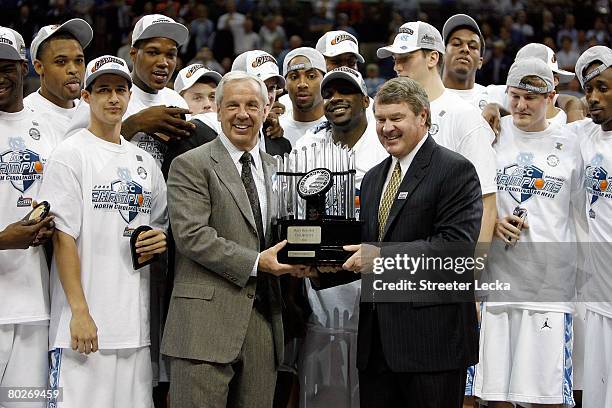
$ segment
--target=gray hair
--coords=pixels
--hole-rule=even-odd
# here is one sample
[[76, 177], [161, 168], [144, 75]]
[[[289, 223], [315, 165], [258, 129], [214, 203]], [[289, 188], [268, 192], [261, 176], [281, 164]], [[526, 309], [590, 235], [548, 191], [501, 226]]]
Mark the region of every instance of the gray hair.
[[228, 83], [234, 81], [242, 81], [249, 80], [254, 81], [259, 91], [258, 93], [265, 107], [268, 103], [268, 92], [267, 88], [265, 84], [260, 78], [246, 72], [242, 71], [231, 71], [224, 75], [221, 80], [217, 86], [215, 94], [215, 102], [218, 108], [220, 107], [223, 98], [224, 90], [224, 86]]
[[398, 77], [385, 82], [375, 95], [375, 103], [384, 104], [390, 104], [407, 103], [415, 116], [420, 114], [424, 110], [427, 112], [426, 125], [429, 129], [431, 125], [431, 114], [428, 96], [424, 88], [416, 81], [407, 77]]

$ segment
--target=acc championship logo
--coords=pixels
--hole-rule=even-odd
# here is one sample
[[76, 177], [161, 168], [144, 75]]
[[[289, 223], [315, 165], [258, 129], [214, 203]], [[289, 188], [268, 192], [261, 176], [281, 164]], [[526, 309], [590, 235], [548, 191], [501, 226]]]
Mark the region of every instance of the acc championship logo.
[[0, 44], [9, 44], [7, 45], [13, 46], [13, 40], [12, 42], [9, 38], [5, 38], [3, 33], [1, 36], [0, 34]]
[[0, 181], [9, 180], [15, 189], [23, 193], [29, 189], [37, 180], [41, 180], [43, 173], [45, 160], [41, 158], [39, 154], [27, 148], [24, 140], [20, 137], [9, 137], [9, 149], [0, 154]]
[[356, 44], [358, 43], [356, 41], [351, 35], [347, 34], [339, 34], [331, 40], [331, 45], [336, 45], [343, 41], [350, 41]]
[[151, 192], [143, 190], [142, 186], [134, 181], [132, 179], [129, 169], [125, 168], [117, 168], [117, 174], [118, 178], [108, 184], [94, 186], [91, 197], [94, 209], [116, 209], [124, 220], [129, 223], [135, 219], [138, 214], [150, 214], [151, 210]]
[[564, 185], [565, 179], [563, 178], [545, 175], [544, 172], [533, 163], [534, 157], [533, 153], [519, 153], [517, 159], [517, 163], [507, 166], [502, 170], [498, 170], [497, 177], [498, 191], [507, 191], [516, 202], [522, 203], [535, 195], [554, 199]]
[[92, 73], [96, 72], [99, 68], [108, 63], [114, 63], [118, 64], [122, 66], [125, 66], [124, 62], [120, 59], [115, 57], [109, 56], [107, 57], [101, 58], [101, 59], [97, 61], [91, 69], [91, 73]]
[[188, 70], [188, 71], [185, 76], [187, 77], [185, 78], [190, 78], [196, 71], [202, 68], [205, 68], [205, 66], [201, 64], [197, 64]]
[[255, 58], [255, 60], [251, 63], [252, 68], [256, 68], [268, 62], [271, 62], [276, 65], [276, 61], [272, 56], [268, 55], [262, 55]]
[[162, 162], [165, 154], [167, 150], [167, 146], [161, 142], [148, 135], [143, 133], [138, 134], [139, 139], [136, 145], [151, 154], [158, 161]]
[[585, 186], [587, 193], [591, 197], [590, 202], [591, 207], [600, 197], [607, 198], [612, 198], [612, 190], [611, 186], [612, 182], [612, 178], [604, 167], [602, 166], [603, 162], [603, 157], [601, 154], [597, 154], [591, 161], [591, 163], [585, 167]]
[[409, 27], [401, 27], [398, 29], [398, 33], [406, 34], [411, 35], [415, 34], [414, 33], [414, 31]]

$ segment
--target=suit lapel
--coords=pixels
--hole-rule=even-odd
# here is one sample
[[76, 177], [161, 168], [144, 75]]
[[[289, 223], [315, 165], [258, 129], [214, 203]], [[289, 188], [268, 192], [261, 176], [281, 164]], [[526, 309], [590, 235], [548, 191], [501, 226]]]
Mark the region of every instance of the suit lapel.
[[425, 136], [428, 138], [421, 147], [417, 153], [409, 167], [403, 180], [398, 189], [398, 196], [401, 194], [406, 197], [400, 200], [396, 197], [390, 210], [382, 239], [383, 241], [395, 219], [407, 201], [408, 201], [418, 185], [426, 174], [426, 169], [429, 165], [435, 143], [431, 137]]
[[275, 172], [274, 164], [268, 161], [266, 157], [264, 152], [260, 152], [261, 158], [262, 159], [264, 176], [266, 193], [267, 203], [267, 209], [264, 221], [263, 219], [264, 225], [268, 226], [266, 229], [266, 240], [267, 242], [271, 241], [271, 235], [272, 229], [271, 222], [273, 210], [274, 202], [274, 195], [272, 189], [272, 177]]
[[247, 221], [255, 231], [257, 230], [250, 204], [242, 181], [232, 160], [228, 152], [219, 138], [217, 138], [211, 142], [211, 158], [213, 162], [213, 167], [215, 172], [220, 180], [229, 190], [232, 197]]

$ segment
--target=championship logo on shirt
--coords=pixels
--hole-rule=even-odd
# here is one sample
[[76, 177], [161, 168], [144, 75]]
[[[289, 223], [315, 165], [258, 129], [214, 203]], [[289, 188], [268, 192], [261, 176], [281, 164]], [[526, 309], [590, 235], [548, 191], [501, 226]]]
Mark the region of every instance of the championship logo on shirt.
[[92, 191], [92, 201], [94, 209], [116, 209], [124, 220], [129, 223], [135, 219], [139, 213], [150, 214], [152, 197], [150, 192], [143, 189], [141, 185], [133, 181], [130, 171], [126, 168], [118, 168], [117, 173], [118, 179], [106, 184], [95, 185]]
[[585, 187], [589, 196], [590, 194], [590, 205], [592, 206], [600, 197], [607, 198], [612, 198], [612, 191], [611, 187], [612, 177], [610, 177], [607, 171], [603, 166], [604, 157], [600, 154], [596, 154], [594, 158], [591, 160], [590, 164], [585, 167]]
[[144, 133], [140, 133], [140, 139], [137, 143], [137, 146], [146, 151], [157, 160], [161, 162], [163, 161], [167, 148], [163, 143], [157, 140], [151, 136]]
[[520, 204], [524, 202], [533, 196], [540, 196], [554, 199], [561, 189], [565, 182], [564, 178], [546, 175], [543, 170], [538, 167], [533, 163], [534, 159], [534, 154], [520, 152], [515, 163], [507, 166], [502, 169], [498, 169], [497, 178], [498, 191], [507, 191], [513, 199]]
[[0, 181], [9, 180], [14, 188], [23, 193], [29, 189], [36, 181], [42, 179], [45, 160], [41, 158], [39, 154], [27, 148], [24, 139], [20, 137], [9, 137], [9, 149], [0, 154]]

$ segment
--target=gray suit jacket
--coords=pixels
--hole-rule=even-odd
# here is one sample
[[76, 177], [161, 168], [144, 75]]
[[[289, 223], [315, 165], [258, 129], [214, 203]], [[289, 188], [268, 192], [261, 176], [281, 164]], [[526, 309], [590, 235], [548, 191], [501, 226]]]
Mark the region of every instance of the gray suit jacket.
[[[256, 226], [245, 188], [228, 152], [218, 137], [211, 142], [184, 153], [172, 162], [167, 183], [169, 214], [176, 246], [175, 281], [162, 343], [162, 353], [173, 357], [225, 364], [234, 361], [238, 356], [245, 338], [254, 300], [256, 281], [250, 275], [260, 249]], [[277, 278], [260, 272], [257, 279], [270, 279], [272, 288], [269, 304], [272, 315], [272, 327], [277, 364], [282, 361], [283, 345], [283, 334], [280, 301], [280, 290]], [[270, 220], [274, 204], [271, 181], [274, 170], [274, 159], [261, 151], [266, 186], [268, 209], [266, 216], [266, 246], [271, 240]]]

